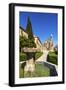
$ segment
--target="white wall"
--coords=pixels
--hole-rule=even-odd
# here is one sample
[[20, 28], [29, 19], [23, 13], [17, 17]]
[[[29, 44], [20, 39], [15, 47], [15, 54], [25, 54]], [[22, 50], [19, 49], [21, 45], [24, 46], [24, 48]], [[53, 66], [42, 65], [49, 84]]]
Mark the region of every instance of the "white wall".
[[24, 87], [12, 88], [8, 86], [8, 24], [9, 26], [8, 19], [8, 4], [12, 2], [13, 2], [17, 3], [15, 2], [22, 3], [33, 3], [31, 4], [35, 3], [38, 4], [42, 4], [57, 5], [65, 5], [65, 9], [66, 7], [65, 1], [66, 1], [66, 0], [4, 0], [0, 0], [0, 90], [6, 90], [4, 89], [9, 90], [14, 89], [15, 90], [19, 90], [17, 89], [23, 90], [21, 89], [27, 90], [25, 89], [29, 90], [33, 89], [33, 90], [37, 89], [35, 90], [42, 90], [40, 89], [45, 90], [55, 90], [53, 89], [58, 90], [65, 90], [66, 84], [60, 85], [52, 85], [38, 86]]

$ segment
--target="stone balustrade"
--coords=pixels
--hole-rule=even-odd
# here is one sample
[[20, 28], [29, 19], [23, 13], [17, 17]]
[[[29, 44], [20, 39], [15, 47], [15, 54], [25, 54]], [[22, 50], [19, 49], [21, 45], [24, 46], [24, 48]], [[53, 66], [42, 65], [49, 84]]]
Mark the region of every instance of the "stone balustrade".
[[21, 51], [24, 52], [37, 52], [42, 51], [38, 48], [22, 48]]

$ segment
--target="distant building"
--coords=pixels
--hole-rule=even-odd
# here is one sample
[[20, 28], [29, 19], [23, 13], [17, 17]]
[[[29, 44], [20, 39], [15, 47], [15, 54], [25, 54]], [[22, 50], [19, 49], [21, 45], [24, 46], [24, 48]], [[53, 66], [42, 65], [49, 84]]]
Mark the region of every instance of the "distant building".
[[48, 50], [53, 51], [54, 50], [52, 37], [51, 35], [50, 38], [45, 41], [44, 44], [44, 50]]

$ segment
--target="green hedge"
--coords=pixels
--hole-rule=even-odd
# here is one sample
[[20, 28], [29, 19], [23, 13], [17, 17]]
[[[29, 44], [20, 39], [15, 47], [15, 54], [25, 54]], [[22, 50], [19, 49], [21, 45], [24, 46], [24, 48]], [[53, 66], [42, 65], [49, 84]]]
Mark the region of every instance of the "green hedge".
[[27, 55], [24, 53], [20, 53], [20, 61], [26, 61], [27, 59]]
[[35, 60], [36, 60], [40, 57], [42, 56], [43, 52], [36, 52], [35, 55]]
[[58, 65], [58, 55], [54, 52], [49, 52], [48, 56], [47, 61], [52, 63]]
[[[39, 57], [41, 57], [43, 53], [43, 52], [35, 52], [37, 53], [33, 53], [33, 56], [36, 61]], [[27, 59], [27, 55], [24, 53], [20, 53], [19, 58], [20, 56], [20, 61], [26, 61]]]
[[58, 54], [58, 52], [59, 51], [55, 50], [55, 54]]

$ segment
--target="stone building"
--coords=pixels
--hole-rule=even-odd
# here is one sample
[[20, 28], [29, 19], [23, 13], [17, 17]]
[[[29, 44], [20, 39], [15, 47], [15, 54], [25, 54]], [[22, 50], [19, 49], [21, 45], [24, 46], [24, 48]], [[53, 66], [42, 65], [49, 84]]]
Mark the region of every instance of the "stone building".
[[48, 50], [53, 51], [54, 49], [52, 37], [51, 35], [44, 43], [44, 48], [43, 46], [44, 50]]
[[20, 29], [19, 32], [20, 37], [21, 36], [26, 36], [24, 37], [28, 38], [28, 35], [22, 27], [18, 28]]
[[42, 44], [39, 38], [39, 37], [34, 36], [35, 42], [37, 48], [42, 51]]

